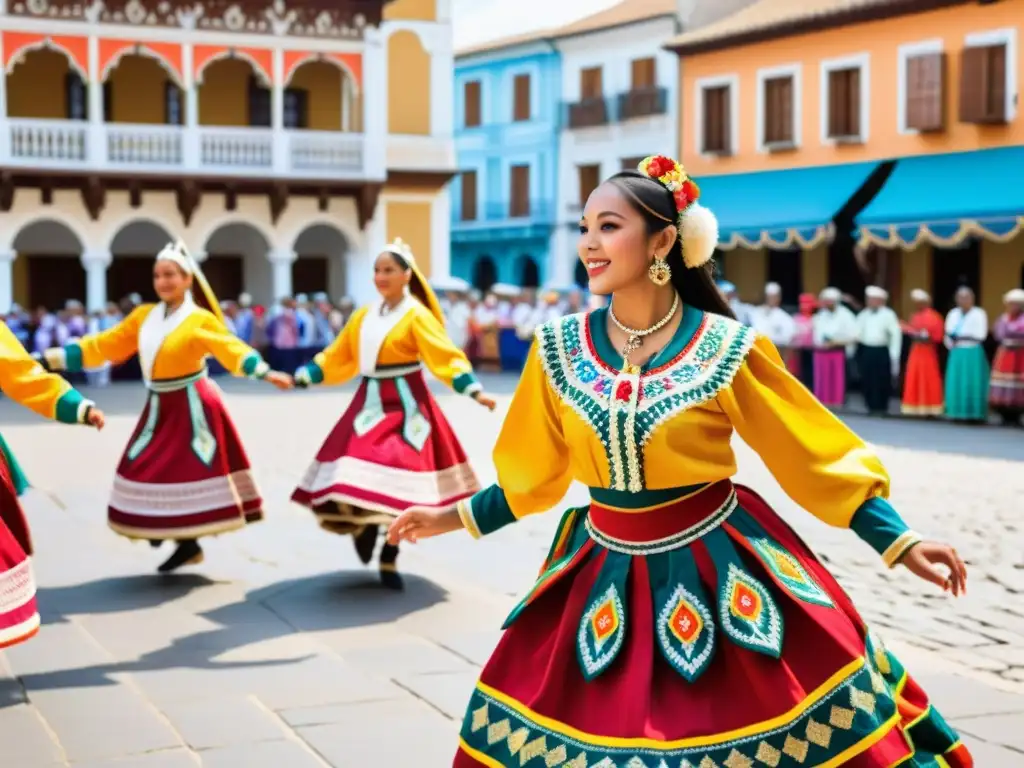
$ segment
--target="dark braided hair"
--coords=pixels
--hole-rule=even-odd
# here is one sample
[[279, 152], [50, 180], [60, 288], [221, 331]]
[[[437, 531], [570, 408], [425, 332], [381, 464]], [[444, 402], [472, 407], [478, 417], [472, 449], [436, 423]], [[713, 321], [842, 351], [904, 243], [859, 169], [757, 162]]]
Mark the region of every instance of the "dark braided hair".
[[[673, 195], [666, 186], [636, 170], [626, 170], [611, 176], [607, 182], [620, 189], [627, 202], [644, 219], [648, 235], [654, 235], [679, 218]], [[736, 317], [730, 306], [716, 285], [713, 275], [714, 266], [711, 260], [699, 267], [687, 268], [683, 260], [681, 240], [677, 237], [665, 260], [671, 271], [671, 282], [683, 303], [702, 310], [732, 318]]]

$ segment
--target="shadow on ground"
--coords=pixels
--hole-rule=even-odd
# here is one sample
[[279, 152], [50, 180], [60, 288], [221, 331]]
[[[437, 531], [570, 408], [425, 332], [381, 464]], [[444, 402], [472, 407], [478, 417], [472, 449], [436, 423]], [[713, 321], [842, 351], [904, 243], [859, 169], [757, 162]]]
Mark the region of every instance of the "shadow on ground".
[[[288, 659], [224, 661], [215, 658], [233, 650], [303, 632], [329, 631], [389, 623], [447, 600], [448, 592], [427, 579], [404, 573], [406, 589], [399, 593], [383, 588], [375, 576], [364, 571], [342, 571], [289, 580], [251, 591], [241, 600], [194, 614], [218, 625], [215, 629], [174, 638], [169, 645], [131, 660], [20, 675], [22, 691], [0, 685], [0, 708], [25, 702], [23, 692], [118, 685], [115, 675], [173, 669], [222, 670], [291, 665], [310, 659], [315, 653]], [[150, 609], [218, 585], [204, 576], [185, 574], [167, 577], [142, 576], [102, 579], [72, 586], [39, 589], [38, 596], [44, 626], [70, 622], [73, 616], [92, 616]]]

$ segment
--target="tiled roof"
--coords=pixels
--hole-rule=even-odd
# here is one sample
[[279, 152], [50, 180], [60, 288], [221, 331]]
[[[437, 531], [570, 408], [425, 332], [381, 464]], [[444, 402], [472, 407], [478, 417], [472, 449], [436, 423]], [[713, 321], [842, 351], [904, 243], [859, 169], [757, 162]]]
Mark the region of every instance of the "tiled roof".
[[560, 27], [542, 29], [527, 33], [503, 37], [461, 48], [456, 51], [457, 58], [474, 54], [483, 53], [545, 40], [551, 40], [595, 32], [664, 16], [675, 16], [677, 8], [676, 0], [623, 0], [614, 6], [574, 21]]
[[711, 47], [726, 47], [728, 41], [778, 31], [781, 35], [791, 28], [795, 33], [801, 27], [807, 28], [819, 23], [826, 24], [833, 19], [837, 21], [844, 17], [856, 20], [959, 4], [959, 0], [761, 0], [725, 18], [702, 27], [682, 33], [666, 43], [665, 47], [682, 52]]

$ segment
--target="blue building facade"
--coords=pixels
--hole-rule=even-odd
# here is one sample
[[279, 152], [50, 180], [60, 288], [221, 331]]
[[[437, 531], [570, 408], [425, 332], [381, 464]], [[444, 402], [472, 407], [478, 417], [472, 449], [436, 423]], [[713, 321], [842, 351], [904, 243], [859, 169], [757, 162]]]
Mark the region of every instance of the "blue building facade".
[[542, 287], [550, 274], [551, 237], [556, 218], [561, 77], [559, 54], [549, 42], [533, 41], [457, 55], [455, 65], [455, 143], [460, 174], [452, 181], [451, 273], [484, 291], [497, 281], [525, 287]]

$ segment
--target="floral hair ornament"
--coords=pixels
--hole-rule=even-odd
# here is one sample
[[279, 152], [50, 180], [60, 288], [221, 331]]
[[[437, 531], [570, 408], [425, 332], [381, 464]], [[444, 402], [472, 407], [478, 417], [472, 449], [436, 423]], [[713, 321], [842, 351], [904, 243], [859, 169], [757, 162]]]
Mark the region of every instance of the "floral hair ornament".
[[678, 229], [684, 263], [687, 268], [697, 268], [707, 263], [712, 257], [717, 246], [719, 231], [717, 219], [710, 210], [699, 204], [700, 190], [697, 184], [689, 178], [681, 164], [663, 154], [645, 158], [636, 168], [639, 172], [665, 186], [672, 194], [676, 205]]

